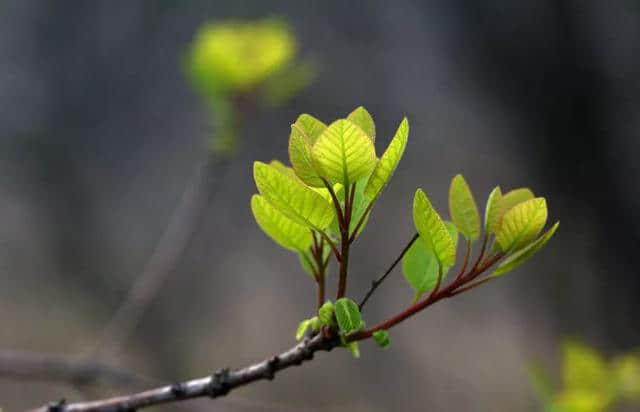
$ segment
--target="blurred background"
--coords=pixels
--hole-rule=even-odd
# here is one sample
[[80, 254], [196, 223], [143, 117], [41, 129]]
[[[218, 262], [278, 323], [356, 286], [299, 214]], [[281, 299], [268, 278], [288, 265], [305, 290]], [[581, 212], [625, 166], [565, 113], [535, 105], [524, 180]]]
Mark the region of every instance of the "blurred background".
[[[169, 382], [208, 374], [223, 366], [240, 367], [290, 347], [297, 322], [313, 313], [316, 297], [313, 283], [299, 268], [296, 255], [282, 250], [263, 234], [250, 214], [249, 199], [254, 192], [252, 161], [286, 160], [289, 126], [302, 111], [329, 122], [364, 104], [377, 122], [377, 153], [383, 151], [404, 114], [412, 124], [407, 153], [374, 210], [369, 224], [353, 250], [349, 294], [360, 299], [373, 278], [379, 276], [412, 236], [411, 204], [414, 190], [421, 186], [443, 212], [451, 177], [463, 172], [482, 207], [493, 185], [508, 189], [526, 185], [549, 200], [550, 220], [561, 220], [559, 232], [546, 249], [523, 268], [491, 285], [439, 304], [391, 331], [392, 345], [382, 353], [373, 343], [362, 344], [362, 359], [354, 360], [347, 350], [318, 355], [313, 363], [281, 373], [274, 382], [253, 384], [217, 401], [200, 400], [161, 407], [156, 410], [453, 411], [540, 411], [526, 371], [527, 362], [536, 359], [557, 375], [561, 339], [575, 336], [608, 355], [634, 350], [640, 343], [640, 275], [637, 264], [640, 224], [633, 213], [640, 207], [639, 173], [640, 135], [640, 2], [552, 1], [529, 2], [417, 0], [352, 2], [250, 1], [54, 1], [3, 0], [0, 11], [0, 349], [24, 355], [32, 352], [62, 359], [97, 359], [156, 381]], [[290, 24], [297, 38], [299, 58], [313, 65], [313, 81], [285, 101], [271, 105], [233, 101], [243, 112], [234, 150], [213, 150], [210, 141], [220, 119], [191, 82], [185, 62], [198, 29], [206, 22], [279, 16]], [[15, 370], [0, 379], [0, 405], [5, 411], [22, 410], [62, 398], [77, 400], [131, 391], [134, 385], [87, 385], [83, 374], [70, 384], [56, 378], [24, 379]], [[401, 310], [413, 297], [399, 270], [372, 298], [363, 315], [370, 324]], [[144, 285], [155, 293], [137, 295], [145, 304], [126, 334], [108, 330], [138, 278], [149, 272], [165, 272]], [[120, 338], [118, 345], [105, 344], [104, 335]], [[334, 267], [328, 281], [337, 280]]]

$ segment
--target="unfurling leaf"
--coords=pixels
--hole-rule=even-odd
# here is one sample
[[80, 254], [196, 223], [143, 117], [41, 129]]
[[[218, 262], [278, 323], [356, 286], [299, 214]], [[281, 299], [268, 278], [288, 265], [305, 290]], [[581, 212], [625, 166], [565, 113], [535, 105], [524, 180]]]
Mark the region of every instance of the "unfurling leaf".
[[377, 163], [369, 179], [364, 192], [366, 197], [371, 201], [375, 201], [387, 184], [393, 175], [403, 155], [407, 143], [409, 131], [409, 124], [406, 116], [402, 121], [389, 145]]
[[359, 357], [360, 359], [360, 353], [359, 346], [357, 341], [353, 341], [355, 342], [350, 342], [345, 345], [351, 352], [354, 358], [358, 359]]
[[499, 186], [497, 186], [490, 193], [486, 203], [484, 223], [487, 237], [489, 233], [495, 233], [500, 215], [498, 206], [502, 198], [502, 194], [501, 190]]
[[324, 197], [295, 178], [280, 171], [276, 168], [260, 162], [254, 162], [254, 176], [258, 190], [278, 211], [298, 223], [319, 231], [328, 226], [334, 217], [334, 209], [330, 202]]
[[390, 339], [389, 334], [386, 330], [380, 330], [373, 333], [372, 336], [378, 345], [383, 348], [387, 347], [390, 343]]
[[345, 335], [360, 330], [364, 325], [362, 321], [360, 312], [356, 303], [347, 298], [341, 298], [336, 301], [335, 306], [335, 313], [339, 328]]
[[[405, 278], [409, 284], [415, 291], [415, 300], [417, 300], [425, 294], [431, 292], [435, 287], [437, 283], [440, 271], [440, 266], [434, 252], [427, 248], [423, 242], [418, 241], [413, 243], [403, 258], [402, 263], [402, 270]], [[448, 231], [454, 242], [454, 248], [457, 243], [458, 236], [456, 227], [450, 222], [445, 222]], [[442, 273], [442, 280], [447, 276], [450, 267], [444, 267]]]
[[479, 237], [481, 224], [478, 209], [475, 201], [467, 183], [461, 174], [457, 174], [451, 182], [449, 193], [449, 206], [450, 214], [459, 231], [470, 241], [474, 241]]
[[332, 184], [341, 183], [346, 188], [360, 179], [369, 175], [375, 166], [377, 160], [373, 143], [362, 129], [347, 119], [341, 119], [332, 123], [320, 135], [312, 148], [313, 165], [318, 174]]
[[440, 265], [444, 267], [450, 267], [455, 264], [456, 256], [456, 251], [453, 239], [444, 223], [422, 190], [418, 189], [415, 194], [413, 206], [413, 217], [415, 226], [420, 236], [420, 239], [428, 249], [433, 252]]
[[320, 321], [321, 325], [332, 325], [335, 323], [333, 319], [334, 318], [335, 308], [331, 301], [327, 301], [319, 308], [318, 313], [318, 317]]
[[499, 201], [497, 202], [495, 214], [495, 219], [491, 228], [490, 233], [498, 234], [505, 214], [518, 204], [534, 198], [533, 192], [527, 188], [520, 188], [512, 190], [501, 196]]
[[304, 252], [310, 247], [312, 240], [311, 234], [308, 228], [299, 224], [288, 218], [276, 209], [263, 197], [259, 195], [253, 195], [251, 201], [251, 209], [258, 224], [265, 233], [281, 246], [291, 251]]
[[375, 144], [376, 131], [375, 124], [370, 113], [362, 106], [360, 106], [354, 110], [347, 116], [347, 120], [349, 120], [361, 128], [371, 139]]
[[537, 236], [545, 225], [547, 218], [547, 210], [545, 198], [535, 198], [526, 201], [515, 206], [504, 215], [500, 228], [496, 236], [497, 243], [503, 252], [511, 253], [525, 246]]
[[313, 187], [325, 187], [312, 164], [311, 149], [320, 134], [325, 130], [327, 126], [316, 118], [306, 114], [301, 114], [292, 126], [288, 148], [290, 160], [296, 175], [306, 184]]
[[544, 247], [554, 234], [559, 226], [559, 222], [556, 222], [546, 233], [533, 242], [526, 246], [522, 249], [510, 255], [498, 266], [496, 270], [491, 276], [494, 277], [499, 277], [515, 269], [528, 260], [540, 250]]
[[296, 340], [299, 340], [303, 338], [306, 332], [309, 328], [311, 326], [312, 320], [310, 319], [304, 319], [298, 326], [296, 332]]

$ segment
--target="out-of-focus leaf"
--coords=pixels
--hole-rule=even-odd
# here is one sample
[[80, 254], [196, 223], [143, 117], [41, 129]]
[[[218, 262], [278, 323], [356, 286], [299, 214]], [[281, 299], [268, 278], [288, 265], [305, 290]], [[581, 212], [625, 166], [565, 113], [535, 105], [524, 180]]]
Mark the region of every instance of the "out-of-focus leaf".
[[373, 333], [372, 336], [378, 345], [383, 348], [387, 347], [390, 343], [390, 339], [389, 334], [386, 330], [380, 330]]
[[265, 233], [281, 246], [289, 250], [297, 252], [303, 252], [308, 249], [311, 244], [312, 240], [311, 234], [308, 228], [295, 222], [284, 215], [276, 209], [263, 197], [259, 195], [253, 195], [251, 202], [251, 209], [258, 224]]
[[331, 184], [341, 183], [346, 188], [371, 173], [377, 161], [373, 144], [371, 140], [361, 128], [350, 121], [345, 119], [339, 119], [331, 124], [320, 135], [312, 148], [312, 156], [314, 169]]
[[563, 382], [566, 389], [574, 391], [589, 391], [595, 393], [602, 392], [614, 382], [611, 371], [605, 361], [597, 351], [587, 345], [574, 341], [568, 341], [563, 344]]
[[345, 344], [346, 348], [350, 350], [354, 358], [358, 359], [359, 357], [360, 359], [360, 352], [358, 342], [351, 342], [349, 343]]
[[296, 61], [282, 68], [266, 79], [263, 89], [263, 94], [265, 101], [268, 106], [275, 107], [284, 103], [298, 94], [312, 82], [316, 73], [314, 66], [309, 61]]
[[433, 252], [440, 265], [444, 268], [454, 266], [456, 258], [456, 251], [454, 242], [447, 228], [427, 197], [422, 190], [418, 189], [415, 194], [413, 206], [413, 215], [415, 227], [420, 235], [420, 239], [428, 249]]
[[326, 227], [334, 218], [334, 208], [327, 199], [298, 180], [280, 171], [276, 168], [260, 162], [254, 162], [254, 178], [259, 192], [281, 213], [298, 223], [320, 231]]
[[346, 118], [357, 125], [370, 137], [373, 142], [375, 142], [376, 131], [375, 124], [370, 114], [363, 106], [359, 106], [359, 107], [352, 111]]
[[403, 155], [407, 143], [409, 131], [409, 124], [406, 116], [401, 123], [389, 145], [377, 163], [369, 179], [364, 194], [371, 201], [375, 201], [387, 184], [393, 175]]
[[521, 203], [515, 206], [504, 215], [500, 228], [496, 236], [497, 243], [503, 252], [511, 253], [520, 249], [536, 238], [546, 223], [547, 217], [547, 210], [545, 198], [534, 198]]
[[533, 242], [509, 256], [499, 265], [491, 276], [494, 277], [499, 277], [515, 269], [531, 258], [533, 256], [547, 244], [556, 231], [560, 222], [556, 222], [546, 233]]
[[459, 231], [469, 240], [474, 241], [480, 236], [480, 218], [477, 206], [471, 191], [467, 183], [461, 174], [457, 174], [451, 182], [449, 193], [449, 204], [450, 214]]

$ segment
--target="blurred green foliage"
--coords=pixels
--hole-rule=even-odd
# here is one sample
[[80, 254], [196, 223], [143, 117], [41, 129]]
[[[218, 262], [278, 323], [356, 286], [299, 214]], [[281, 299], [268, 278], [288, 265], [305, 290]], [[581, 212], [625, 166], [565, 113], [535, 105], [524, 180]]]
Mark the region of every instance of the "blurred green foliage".
[[230, 154], [237, 144], [237, 134], [242, 125], [245, 112], [256, 106], [277, 106], [297, 94], [310, 83], [314, 75], [314, 69], [310, 63], [296, 61], [297, 41], [290, 27], [282, 20], [275, 17], [251, 21], [227, 21], [205, 24], [198, 30], [188, 52], [186, 64], [186, 72], [194, 89], [201, 95], [216, 122], [216, 131], [211, 141], [211, 148], [218, 154]]
[[633, 353], [621, 355], [608, 360], [595, 349], [577, 341], [568, 341], [563, 344], [562, 359], [562, 386], [557, 389], [541, 368], [537, 366], [530, 366], [529, 372], [535, 391], [543, 406], [543, 412], [605, 412], [614, 411], [622, 405], [640, 405], [640, 353]]

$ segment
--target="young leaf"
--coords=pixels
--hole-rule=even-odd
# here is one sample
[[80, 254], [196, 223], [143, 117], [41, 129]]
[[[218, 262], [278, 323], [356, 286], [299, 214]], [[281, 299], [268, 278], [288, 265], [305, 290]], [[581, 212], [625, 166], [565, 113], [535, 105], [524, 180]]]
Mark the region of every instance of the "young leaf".
[[346, 188], [360, 179], [370, 174], [375, 166], [377, 159], [375, 153], [375, 149], [371, 140], [361, 128], [350, 121], [345, 119], [341, 119], [334, 122], [321, 133], [311, 151], [314, 169], [325, 179], [332, 184], [341, 183]]
[[348, 343], [344, 346], [350, 350], [354, 358], [358, 359], [359, 357], [360, 359], [360, 353], [359, 346], [357, 341], [355, 341], [353, 342]]
[[267, 165], [261, 162], [254, 162], [254, 178], [259, 192], [278, 210], [283, 214], [298, 223], [320, 231], [328, 225], [333, 220], [334, 214], [333, 206], [327, 199], [298, 180], [280, 171], [275, 167]]
[[546, 245], [556, 231], [560, 222], [556, 222], [546, 233], [533, 242], [509, 256], [498, 266], [496, 270], [491, 276], [494, 277], [499, 277], [515, 269], [528, 260]]
[[433, 251], [436, 258], [441, 266], [446, 267], [450, 267], [454, 265], [456, 258], [456, 251], [452, 237], [438, 214], [433, 208], [430, 202], [422, 190], [418, 189], [415, 194], [413, 206], [413, 217], [415, 226], [419, 234], [421, 240], [429, 250]]
[[533, 192], [527, 188], [518, 188], [520, 189], [515, 189], [501, 196], [501, 197], [496, 207], [495, 225], [491, 228], [491, 233], [497, 234], [500, 229], [504, 215], [514, 207], [521, 203], [534, 198]]
[[318, 317], [322, 325], [333, 325], [334, 323], [333, 318], [335, 310], [333, 303], [329, 301], [327, 301], [319, 308], [318, 313]]
[[349, 120], [360, 127], [371, 139], [375, 144], [376, 131], [374, 122], [370, 114], [363, 106], [360, 106], [354, 110], [347, 116], [347, 120]]
[[296, 332], [296, 340], [299, 340], [303, 338], [306, 332], [309, 328], [311, 326], [312, 320], [310, 319], [304, 319], [298, 326]]
[[535, 198], [526, 201], [515, 206], [504, 215], [500, 228], [496, 236], [497, 243], [503, 252], [513, 252], [525, 246], [538, 235], [546, 223], [547, 215], [547, 210], [545, 198]]
[[[402, 270], [405, 278], [409, 284], [415, 291], [415, 299], [417, 300], [425, 294], [430, 292], [435, 288], [439, 275], [440, 266], [434, 253], [425, 246], [423, 242], [414, 242], [403, 258], [402, 263]], [[444, 222], [456, 246], [458, 237], [456, 227], [450, 222]], [[443, 267], [442, 277], [443, 281], [449, 271], [450, 267]]]
[[350, 299], [346, 298], [341, 298], [336, 301], [335, 306], [335, 313], [339, 328], [346, 335], [352, 332], [359, 330], [364, 326], [361, 317], [357, 304]]
[[302, 252], [306, 250], [310, 247], [312, 240], [311, 234], [308, 228], [299, 224], [288, 218], [276, 209], [263, 197], [259, 195], [253, 195], [251, 201], [251, 209], [258, 224], [264, 232], [278, 244], [284, 248], [296, 252]]
[[383, 348], [387, 347], [390, 343], [389, 333], [385, 330], [380, 330], [373, 333], [372, 336], [378, 345]]
[[[364, 179], [356, 183], [356, 188], [353, 202], [352, 213], [352, 217], [350, 223], [349, 233], [352, 234], [356, 226], [362, 217], [366, 210], [369, 202], [365, 195], [364, 191], [365, 191], [366, 180]], [[364, 219], [363, 223], [360, 227], [356, 236], [358, 236], [364, 229], [368, 221], [369, 213]]]
[[500, 202], [502, 197], [502, 193], [500, 187], [498, 186], [491, 191], [487, 200], [485, 211], [485, 231], [487, 235], [490, 233], [494, 233], [497, 227], [498, 220], [499, 216], [499, 208], [498, 206]]
[[469, 187], [463, 176], [459, 174], [452, 180], [449, 192], [449, 206], [450, 214], [459, 231], [469, 240], [474, 241], [480, 236], [480, 218], [477, 206]]
[[398, 128], [394, 137], [376, 165], [371, 176], [370, 175], [364, 194], [371, 201], [375, 201], [393, 175], [397, 166], [403, 155], [407, 143], [409, 131], [409, 124], [407, 118], [405, 117]]
[[311, 150], [313, 144], [321, 133], [328, 127], [322, 122], [307, 114], [301, 114], [292, 126], [290, 135], [288, 151], [291, 163], [296, 174], [303, 182], [312, 187], [323, 187], [325, 186], [312, 165]]

